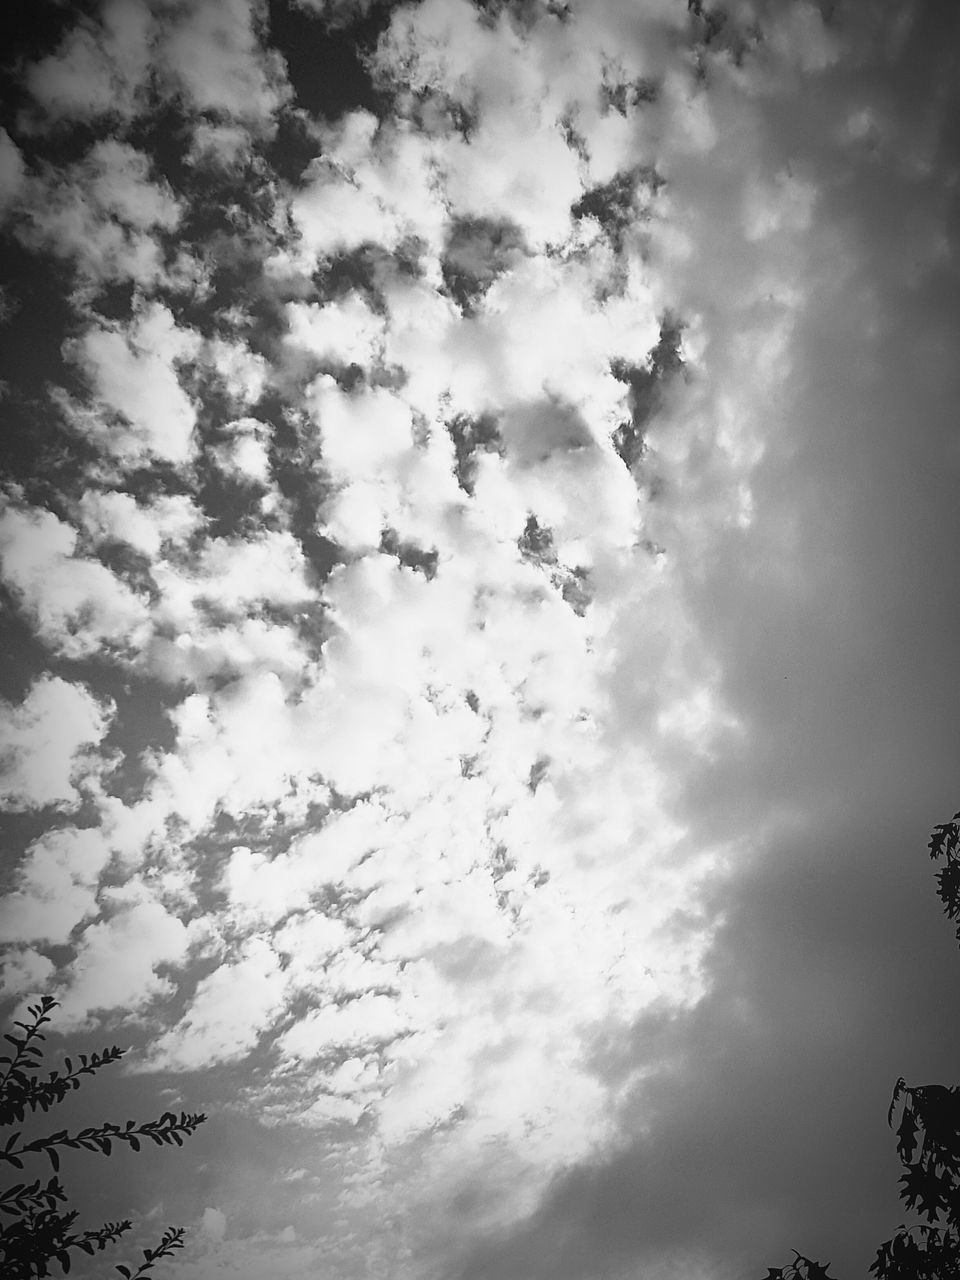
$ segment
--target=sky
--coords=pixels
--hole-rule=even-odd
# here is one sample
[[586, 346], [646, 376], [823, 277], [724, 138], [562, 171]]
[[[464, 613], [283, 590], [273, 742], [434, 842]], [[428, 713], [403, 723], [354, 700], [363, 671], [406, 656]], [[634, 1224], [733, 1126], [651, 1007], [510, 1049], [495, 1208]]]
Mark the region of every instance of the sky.
[[127, 1046], [126, 1058], [69, 1099], [56, 1126], [183, 1109], [210, 1117], [183, 1149], [64, 1163], [88, 1222], [135, 1218], [124, 1260], [178, 1223], [189, 1243], [163, 1274], [201, 1280], [741, 1280], [802, 1252], [856, 1277], [903, 1218], [886, 1110], [893, 1084], [960, 1080], [956, 944], [937, 902], [925, 838], [960, 805], [956, 582], [960, 309], [960, 10], [933, 0], [733, 0], [724, 8], [679, 0], [20, 0], [5, 7], [0, 157], [0, 383], [5, 460], [0, 508], [0, 796], [4, 811], [2, 1002], [8, 1020], [41, 992], [60, 1001], [49, 1053]]

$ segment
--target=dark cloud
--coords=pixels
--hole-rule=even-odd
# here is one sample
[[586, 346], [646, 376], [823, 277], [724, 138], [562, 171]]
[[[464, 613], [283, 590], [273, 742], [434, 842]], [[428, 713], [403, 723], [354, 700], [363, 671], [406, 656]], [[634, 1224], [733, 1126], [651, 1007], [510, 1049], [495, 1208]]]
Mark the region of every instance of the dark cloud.
[[441, 264], [444, 283], [460, 307], [470, 314], [494, 281], [520, 257], [524, 250], [524, 240], [520, 229], [508, 222], [484, 218], [460, 218], [452, 220]]

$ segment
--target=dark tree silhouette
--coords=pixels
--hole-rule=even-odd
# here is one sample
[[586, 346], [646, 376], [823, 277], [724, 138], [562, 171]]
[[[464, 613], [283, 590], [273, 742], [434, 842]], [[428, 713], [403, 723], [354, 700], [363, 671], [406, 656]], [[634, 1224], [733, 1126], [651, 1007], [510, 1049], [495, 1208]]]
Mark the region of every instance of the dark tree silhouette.
[[[164, 1112], [159, 1118], [141, 1123], [129, 1119], [123, 1126], [109, 1123], [72, 1132], [61, 1130], [27, 1142], [18, 1128], [0, 1143], [0, 1161], [23, 1171], [27, 1159], [38, 1156], [47, 1158], [54, 1174], [46, 1183], [41, 1178], [12, 1184], [0, 1193], [0, 1280], [33, 1280], [51, 1275], [50, 1265], [55, 1263], [65, 1273], [70, 1270], [72, 1250], [91, 1255], [116, 1242], [132, 1225], [129, 1220], [106, 1223], [96, 1229], [74, 1230], [79, 1211], [69, 1208], [68, 1196], [58, 1176], [61, 1150], [81, 1150], [109, 1156], [119, 1142], [139, 1152], [144, 1138], [157, 1145], [181, 1143], [205, 1121], [206, 1115]], [[43, 1028], [58, 1002], [44, 995], [36, 1005], [29, 1006], [30, 1022], [14, 1022], [21, 1033], [4, 1035], [14, 1052], [0, 1057], [0, 1129], [22, 1125], [28, 1114], [49, 1111], [80, 1086], [82, 1079], [119, 1060], [125, 1052], [115, 1046], [98, 1053], [80, 1055], [76, 1064], [67, 1056], [63, 1068], [41, 1075]], [[156, 1248], [143, 1250], [143, 1261], [135, 1270], [120, 1264], [115, 1269], [127, 1280], [145, 1275], [159, 1261], [183, 1246], [184, 1229], [167, 1228]]]
[[[960, 1086], [908, 1085], [902, 1077], [896, 1083], [887, 1117], [890, 1127], [899, 1106], [897, 1154], [905, 1171], [900, 1178], [900, 1198], [911, 1212], [916, 1212], [925, 1220], [911, 1225], [900, 1224], [892, 1238], [881, 1244], [869, 1271], [878, 1280], [960, 1280]], [[933, 861], [945, 860], [936, 875], [938, 893], [948, 918], [957, 924], [957, 938], [960, 942], [960, 811], [948, 822], [935, 826], [927, 846]], [[769, 1269], [764, 1280], [837, 1280], [829, 1274], [829, 1263], [822, 1264], [794, 1251], [794, 1261], [785, 1267]]]

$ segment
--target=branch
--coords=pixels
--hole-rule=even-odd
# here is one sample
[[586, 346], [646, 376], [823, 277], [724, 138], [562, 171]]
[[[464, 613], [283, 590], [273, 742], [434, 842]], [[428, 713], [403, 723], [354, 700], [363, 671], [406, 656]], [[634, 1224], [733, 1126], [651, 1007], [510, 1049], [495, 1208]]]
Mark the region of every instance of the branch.
[[47, 1080], [41, 1080], [36, 1076], [29, 1076], [19, 1068], [11, 1068], [4, 1095], [0, 1099], [0, 1127], [23, 1122], [28, 1108], [34, 1114], [38, 1109], [45, 1112], [58, 1103], [72, 1090], [79, 1088], [81, 1076], [93, 1074], [102, 1067], [118, 1061], [126, 1051], [112, 1045], [100, 1053], [79, 1055], [79, 1065], [75, 1066], [70, 1057], [65, 1058], [65, 1072], [62, 1076], [57, 1070], [51, 1071]]
[[65, 1273], [69, 1272], [71, 1264], [70, 1250], [79, 1249], [92, 1256], [95, 1250], [103, 1250], [131, 1228], [131, 1222], [106, 1223], [98, 1229], [72, 1234], [68, 1231], [77, 1217], [76, 1210], [62, 1215], [50, 1209], [28, 1212], [23, 1218], [4, 1229], [0, 1236], [0, 1248], [3, 1252], [0, 1275], [5, 1280], [30, 1280], [34, 1277], [46, 1277], [49, 1273], [47, 1263], [55, 1259]]
[[127, 1280], [134, 1280], [151, 1270], [156, 1261], [171, 1255], [174, 1251], [183, 1248], [184, 1228], [167, 1228], [159, 1246], [153, 1250], [144, 1250], [144, 1262], [133, 1272], [126, 1266], [117, 1264], [115, 1269]]
[[[8, 1034], [3, 1037], [16, 1049], [13, 1057], [4, 1055], [0, 1057], [0, 1063], [7, 1063], [7, 1069], [0, 1076], [0, 1100], [5, 1099], [9, 1090], [11, 1080], [21, 1077], [27, 1079], [21, 1065], [28, 1058], [42, 1059], [42, 1049], [32, 1041], [46, 1038], [38, 1028], [50, 1022], [49, 1012], [59, 1003], [50, 996], [42, 996], [39, 1004], [27, 1008], [32, 1017], [32, 1024], [17, 1021], [13, 1024], [25, 1032], [23, 1038]], [[30, 1066], [37, 1065], [31, 1061]]]
[[18, 1132], [11, 1136], [4, 1150], [0, 1150], [0, 1162], [6, 1162], [23, 1169], [22, 1156], [33, 1154], [46, 1154], [54, 1170], [59, 1171], [60, 1161], [58, 1148], [78, 1149], [110, 1156], [115, 1141], [125, 1142], [135, 1151], [140, 1151], [142, 1138], [147, 1138], [157, 1145], [171, 1144], [182, 1145], [183, 1137], [192, 1134], [206, 1119], [206, 1115], [181, 1113], [179, 1119], [172, 1112], [166, 1112], [159, 1118], [139, 1125], [133, 1120], [128, 1120], [123, 1128], [108, 1122], [97, 1128], [87, 1128], [71, 1134], [64, 1130], [37, 1139], [29, 1143], [17, 1144], [22, 1135]]

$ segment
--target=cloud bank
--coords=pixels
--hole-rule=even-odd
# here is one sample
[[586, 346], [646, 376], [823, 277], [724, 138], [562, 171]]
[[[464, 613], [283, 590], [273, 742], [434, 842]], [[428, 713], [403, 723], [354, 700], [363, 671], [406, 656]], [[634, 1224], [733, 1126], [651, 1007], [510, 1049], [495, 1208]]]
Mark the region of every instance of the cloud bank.
[[[230, 1078], [234, 1112], [310, 1139], [290, 1221], [243, 1238], [234, 1213], [206, 1206], [191, 1275], [296, 1274], [321, 1263], [346, 1276], [627, 1275], [633, 1263], [719, 1277], [739, 1246], [709, 1223], [683, 1233], [619, 1234], [601, 1246], [610, 1187], [649, 1190], [648, 1152], [670, 1142], [691, 1179], [698, 1143], [674, 1110], [703, 1080], [697, 1048], [715, 1041], [729, 1079], [731, 1028], [742, 1015], [755, 1035], [755, 972], [730, 953], [731, 922], [749, 914], [753, 868], [825, 803], [825, 775], [850, 744], [823, 749], [821, 705], [842, 690], [794, 695], [814, 660], [798, 647], [826, 593], [843, 590], [841, 482], [817, 490], [831, 447], [816, 378], [819, 328], [865, 359], [843, 324], [885, 326], [891, 304], [948, 257], [930, 128], [883, 104], [869, 71], [893, 37], [807, 4], [732, 7], [724, 25], [676, 2], [305, 4], [318, 31], [379, 23], [366, 65], [380, 107], [347, 103], [335, 119], [309, 116], [270, 37], [267, 7], [243, 0], [183, 5], [111, 0], [20, 67], [21, 109], [0, 139], [0, 196], [7, 239], [64, 282], [69, 320], [60, 342], [60, 375], [30, 405], [55, 443], [45, 472], [14, 471], [0, 519], [3, 579], [37, 675], [8, 692], [0, 794], [9, 810], [52, 814], [50, 828], [24, 842], [5, 909], [8, 995], [51, 983], [69, 1029], [120, 1028], [140, 1044], [135, 1071], [175, 1081]], [[923, 134], [897, 198], [921, 194], [909, 264], [894, 265], [861, 231], [843, 174]], [[866, 609], [861, 596], [824, 616], [815, 640], [851, 657]], [[811, 92], [825, 95], [815, 125], [783, 122]], [[778, 1207], [759, 1206], [757, 1239], [777, 1240]], [[565, 1220], [579, 1222], [583, 1253], [569, 1245]], [[871, 297], [874, 251], [888, 274]]]

